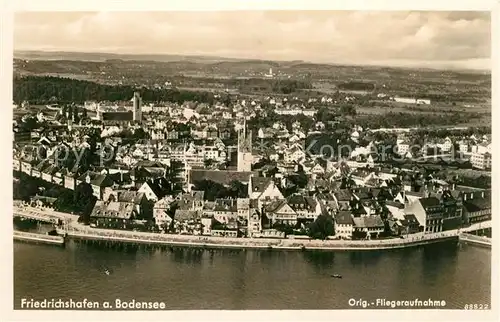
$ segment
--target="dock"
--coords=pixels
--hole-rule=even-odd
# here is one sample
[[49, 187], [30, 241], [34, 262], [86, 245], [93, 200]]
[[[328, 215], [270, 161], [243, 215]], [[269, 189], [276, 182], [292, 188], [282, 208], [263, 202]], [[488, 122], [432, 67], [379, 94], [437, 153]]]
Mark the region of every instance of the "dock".
[[491, 248], [492, 242], [491, 243], [491, 238], [483, 236], [479, 236], [467, 233], [461, 233], [459, 236], [459, 241], [464, 243], [487, 248]]
[[31, 233], [19, 231], [14, 231], [13, 236], [14, 240], [16, 241], [20, 241], [46, 244], [57, 245], [63, 246], [65, 243], [65, 238], [61, 236], [54, 236], [43, 234], [35, 233]]

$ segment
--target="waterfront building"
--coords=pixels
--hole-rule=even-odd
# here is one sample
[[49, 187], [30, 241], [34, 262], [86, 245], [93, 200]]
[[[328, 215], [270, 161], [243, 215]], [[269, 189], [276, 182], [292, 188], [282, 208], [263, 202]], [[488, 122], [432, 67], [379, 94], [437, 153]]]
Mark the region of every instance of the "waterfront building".
[[432, 233], [441, 232], [443, 229], [443, 222], [444, 208], [441, 202], [438, 198], [434, 197], [427, 197], [421, 198], [413, 202], [406, 205], [405, 210], [405, 214], [412, 214], [416, 217], [418, 221], [423, 227], [423, 231], [426, 233]]
[[354, 229], [354, 222], [351, 211], [347, 211], [343, 210], [345, 211], [340, 211], [334, 216], [335, 232], [335, 236], [337, 236], [342, 239], [352, 239], [352, 237]]
[[204, 213], [208, 214], [211, 213], [216, 221], [222, 224], [227, 224], [231, 221], [238, 219], [238, 204], [237, 199], [228, 198], [230, 199], [216, 199], [212, 209]]
[[171, 225], [173, 218], [169, 215], [168, 211], [170, 208], [172, 200], [168, 197], [164, 197], [156, 202], [155, 203], [153, 207], [153, 218], [156, 225], [161, 229], [163, 229], [163, 227], [167, 227]]
[[109, 190], [109, 196], [108, 200], [111, 200], [121, 202], [133, 203], [135, 207], [136, 212], [140, 218], [147, 219], [153, 219], [153, 211], [154, 203], [146, 198], [145, 193], [136, 191], [122, 190]]
[[451, 190], [444, 190], [437, 194], [438, 198], [439, 198], [443, 208], [443, 231], [457, 229], [462, 226], [463, 220], [463, 206], [461, 198], [455, 198]]
[[463, 205], [464, 219], [464, 224], [472, 224], [484, 221], [491, 220], [492, 215], [491, 204], [491, 192], [482, 190], [483, 191], [466, 192], [462, 194]]
[[378, 238], [380, 234], [384, 232], [385, 228], [385, 224], [379, 215], [368, 215], [366, 216], [361, 216], [357, 217], [355, 216], [352, 218], [354, 223], [353, 226], [353, 235], [355, 235], [362, 238], [365, 237], [369, 239], [374, 238]]
[[286, 200], [278, 200], [270, 202], [263, 207], [267, 218], [269, 218], [271, 226], [278, 224], [278, 225], [295, 226], [297, 223], [298, 216], [294, 209], [289, 206]]
[[247, 227], [247, 236], [250, 237], [258, 236], [262, 231], [263, 227], [263, 216], [265, 216], [261, 210], [257, 209], [257, 205], [254, 199], [250, 201], [250, 206], [248, 214]]
[[132, 229], [135, 225], [134, 219], [137, 214], [133, 203], [112, 201], [108, 201], [98, 200], [93, 209], [90, 216], [90, 223], [91, 227], [113, 229]]
[[201, 221], [202, 229], [202, 235], [209, 236], [213, 235], [212, 234], [212, 226], [215, 222], [214, 218], [212, 216], [208, 216], [202, 215]]
[[297, 219], [303, 219], [307, 221], [312, 222], [321, 214], [321, 206], [319, 202], [313, 197], [309, 196], [305, 196], [297, 193], [292, 195], [287, 198], [287, 204], [294, 210], [297, 215]]

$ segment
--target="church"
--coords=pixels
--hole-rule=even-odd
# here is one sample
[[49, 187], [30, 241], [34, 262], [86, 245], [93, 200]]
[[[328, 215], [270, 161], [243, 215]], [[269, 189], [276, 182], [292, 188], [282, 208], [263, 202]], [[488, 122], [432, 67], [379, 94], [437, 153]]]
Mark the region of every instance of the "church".
[[131, 100], [133, 103], [132, 109], [123, 107], [116, 109], [109, 109], [99, 107], [97, 111], [97, 119], [105, 123], [117, 123], [142, 122], [142, 100], [139, 92], [134, 92], [133, 98]]
[[188, 190], [199, 181], [205, 180], [209, 180], [226, 186], [235, 180], [242, 182], [244, 184], [249, 184], [251, 174], [257, 177], [258, 173], [253, 173], [251, 168], [253, 159], [252, 150], [252, 136], [251, 132], [247, 131], [246, 122], [245, 122], [242, 129], [238, 130], [237, 157], [237, 170], [218, 170], [196, 169], [189, 169], [187, 175]]

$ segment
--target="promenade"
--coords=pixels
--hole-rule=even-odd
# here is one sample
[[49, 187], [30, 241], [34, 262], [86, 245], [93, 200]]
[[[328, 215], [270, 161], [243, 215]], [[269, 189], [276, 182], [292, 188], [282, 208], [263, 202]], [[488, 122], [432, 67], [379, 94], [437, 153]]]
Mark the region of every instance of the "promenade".
[[[179, 246], [206, 247], [206, 248], [267, 249], [297, 250], [375, 250], [394, 249], [412, 247], [452, 240], [458, 241], [458, 237], [461, 232], [460, 230], [456, 230], [430, 234], [411, 234], [404, 238], [397, 238], [374, 240], [308, 240], [286, 239], [254, 238], [230, 238], [206, 236], [181, 235], [125, 231], [93, 228], [79, 224], [75, 225], [74, 224], [59, 232], [74, 238], [92, 240], [126, 242], [141, 244], [149, 244]], [[470, 228], [466, 229], [470, 231], [477, 227], [469, 227]]]
[[35, 219], [42, 216], [59, 219], [63, 222], [62, 229], [58, 229], [58, 232], [72, 238], [103, 241], [130, 242], [128, 243], [199, 247], [214, 248], [235, 248], [239, 249], [246, 248], [294, 250], [379, 250], [412, 247], [451, 240], [457, 240], [460, 234], [483, 229], [491, 228], [491, 221], [478, 223], [460, 229], [428, 234], [421, 233], [405, 235], [401, 238], [394, 238], [371, 240], [321, 240], [287, 239], [257, 238], [235, 238], [204, 236], [139, 232], [93, 228], [77, 222], [78, 217], [74, 215], [26, 206], [22, 207], [14, 208], [14, 216], [20, 215]]

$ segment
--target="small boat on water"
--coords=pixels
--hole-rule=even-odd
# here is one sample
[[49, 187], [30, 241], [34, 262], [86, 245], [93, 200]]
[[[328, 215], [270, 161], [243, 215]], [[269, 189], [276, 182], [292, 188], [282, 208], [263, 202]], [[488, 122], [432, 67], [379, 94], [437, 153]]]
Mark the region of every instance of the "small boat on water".
[[331, 277], [336, 278], [340, 278], [341, 280], [342, 276], [343, 275], [337, 274], [332, 274]]
[[106, 275], [110, 275], [111, 274], [109, 270], [108, 269], [104, 269], [106, 270], [104, 271]]

